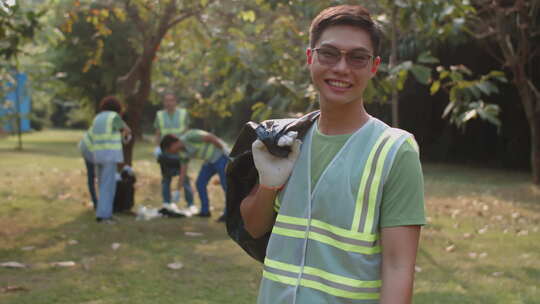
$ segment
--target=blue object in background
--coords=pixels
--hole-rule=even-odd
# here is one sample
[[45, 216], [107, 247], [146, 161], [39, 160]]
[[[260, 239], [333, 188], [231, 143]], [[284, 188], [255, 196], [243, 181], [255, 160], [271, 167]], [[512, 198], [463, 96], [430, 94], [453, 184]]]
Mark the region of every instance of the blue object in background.
[[[31, 110], [31, 99], [28, 93], [27, 84], [28, 76], [23, 73], [16, 73], [14, 78], [16, 83], [7, 83], [8, 93], [5, 98], [5, 100], [0, 103], [0, 118], [7, 115], [16, 113], [16, 108], [18, 104], [21, 117], [21, 132], [31, 131], [29, 115]], [[17, 131], [16, 126], [16, 118], [8, 121], [3, 122], [2, 128], [5, 132], [12, 133]], [[5, 107], [7, 101], [11, 106]]]

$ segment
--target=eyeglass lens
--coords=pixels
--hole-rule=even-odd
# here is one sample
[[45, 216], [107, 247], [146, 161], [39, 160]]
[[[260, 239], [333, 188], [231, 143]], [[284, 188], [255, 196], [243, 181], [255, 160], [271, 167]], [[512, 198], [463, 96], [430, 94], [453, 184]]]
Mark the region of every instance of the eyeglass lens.
[[[315, 49], [318, 55], [318, 59], [321, 64], [326, 65], [332, 66], [338, 63], [341, 59], [342, 53], [339, 49], [330, 47], [322, 47]], [[361, 50], [352, 50], [345, 53], [345, 58], [347, 63], [350, 67], [358, 69], [363, 68], [367, 65], [372, 56], [368, 54]]]

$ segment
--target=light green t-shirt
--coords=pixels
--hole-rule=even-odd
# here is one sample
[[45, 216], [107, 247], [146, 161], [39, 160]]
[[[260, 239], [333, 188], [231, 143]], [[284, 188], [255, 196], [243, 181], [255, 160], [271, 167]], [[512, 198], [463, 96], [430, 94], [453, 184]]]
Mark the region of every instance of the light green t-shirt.
[[122, 129], [127, 125], [122, 119], [119, 115], [114, 118], [112, 123], [113, 127], [113, 131], [118, 131]]
[[[418, 153], [409, 142], [405, 141], [398, 150], [388, 177], [383, 189], [381, 208], [380, 227], [387, 227], [411, 225], [425, 225], [423, 176]], [[343, 146], [353, 134], [338, 135], [328, 136], [320, 133], [316, 125], [313, 133], [311, 151], [311, 188], [313, 189], [324, 170]]]
[[[202, 159], [207, 162], [214, 162], [218, 160], [221, 156], [223, 152], [212, 144], [213, 143], [204, 142], [203, 138], [211, 133], [209, 133], [203, 130], [195, 129], [190, 129], [181, 137], [182, 141], [186, 144], [186, 152], [184, 157], [193, 158], [199, 158], [198, 154], [206, 155]], [[212, 151], [208, 153], [205, 151]]]

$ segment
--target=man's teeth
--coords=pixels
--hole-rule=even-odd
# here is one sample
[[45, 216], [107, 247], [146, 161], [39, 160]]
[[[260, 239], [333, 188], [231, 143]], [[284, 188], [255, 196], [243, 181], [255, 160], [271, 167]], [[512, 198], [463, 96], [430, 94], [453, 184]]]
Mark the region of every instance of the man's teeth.
[[343, 88], [347, 88], [350, 87], [350, 84], [345, 82], [335, 81], [330, 80], [330, 81], [327, 82], [332, 86]]

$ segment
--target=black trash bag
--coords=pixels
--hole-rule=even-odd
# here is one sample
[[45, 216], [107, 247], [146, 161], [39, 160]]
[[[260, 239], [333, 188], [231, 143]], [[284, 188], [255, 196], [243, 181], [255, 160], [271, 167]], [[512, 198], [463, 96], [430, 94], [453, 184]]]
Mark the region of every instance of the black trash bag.
[[252, 143], [258, 138], [265, 144], [271, 154], [280, 157], [286, 157], [291, 150], [291, 147], [279, 147], [277, 143], [280, 137], [291, 131], [298, 132], [298, 139], [303, 139], [308, 130], [319, 116], [319, 111], [315, 111], [297, 119], [290, 119], [268, 120], [259, 124], [252, 122], [248, 122], [242, 129], [231, 151], [230, 156], [231, 160], [226, 169], [227, 182], [226, 203], [227, 212], [226, 223], [227, 231], [230, 237], [246, 251], [249, 255], [260, 262], [264, 262], [266, 252], [266, 248], [270, 237], [270, 232], [264, 236], [256, 239], [252, 237], [245, 229], [243, 220], [240, 211], [240, 205], [243, 199], [247, 196], [258, 182], [258, 173], [255, 167], [251, 151]]
[[113, 205], [113, 213], [127, 212], [131, 211], [134, 205], [135, 188], [136, 178], [135, 174], [131, 168], [126, 166], [122, 169], [121, 174], [121, 179], [117, 183], [115, 195]]
[[163, 207], [164, 208], [159, 209], [158, 211], [162, 216], [170, 218], [183, 218], [187, 216], [184, 214], [175, 212], [167, 209]]

